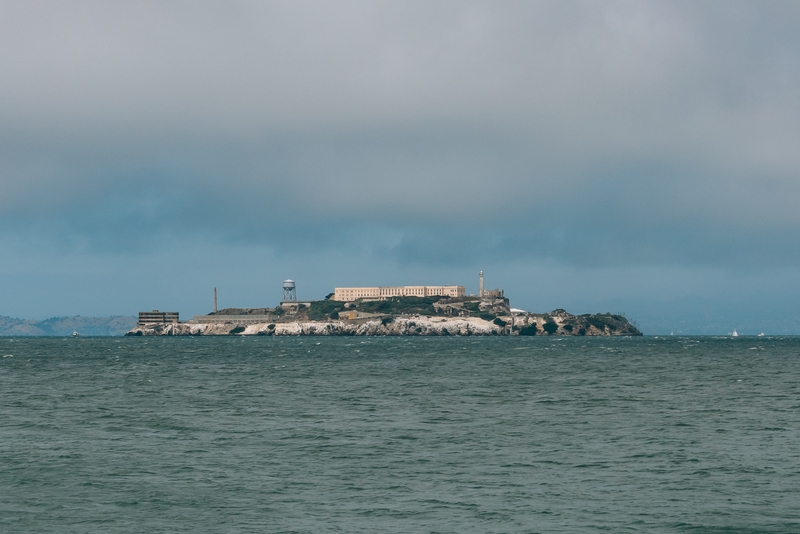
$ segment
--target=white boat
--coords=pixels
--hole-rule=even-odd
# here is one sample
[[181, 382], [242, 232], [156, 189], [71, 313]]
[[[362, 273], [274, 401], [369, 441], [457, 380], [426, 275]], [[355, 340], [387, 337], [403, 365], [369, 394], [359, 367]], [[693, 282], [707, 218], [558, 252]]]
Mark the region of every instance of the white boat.
[[73, 331], [72, 336], [73, 337], [80, 337], [80, 335], [77, 331]]
[[738, 337], [739, 335], [735, 328], [732, 334], [731, 333], [732, 337]]
[[758, 334], [758, 337], [763, 337], [766, 335], [762, 332]]

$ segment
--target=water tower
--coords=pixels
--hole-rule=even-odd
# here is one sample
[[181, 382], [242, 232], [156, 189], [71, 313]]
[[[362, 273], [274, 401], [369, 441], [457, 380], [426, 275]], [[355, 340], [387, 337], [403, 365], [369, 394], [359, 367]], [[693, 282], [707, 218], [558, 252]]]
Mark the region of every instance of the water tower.
[[295, 282], [291, 279], [283, 281], [283, 302], [296, 302], [296, 289]]

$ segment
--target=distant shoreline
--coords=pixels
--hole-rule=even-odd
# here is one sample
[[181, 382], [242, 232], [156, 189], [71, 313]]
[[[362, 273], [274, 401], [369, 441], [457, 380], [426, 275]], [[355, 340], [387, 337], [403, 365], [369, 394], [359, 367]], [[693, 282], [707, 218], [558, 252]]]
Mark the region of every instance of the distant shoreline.
[[123, 336], [132, 328], [136, 326], [137, 320], [135, 316], [119, 316], [97, 317], [71, 316], [54, 317], [43, 320], [29, 320], [0, 316], [0, 337], [58, 337], [71, 336], [74, 331], [83, 336], [97, 336], [108, 337]]

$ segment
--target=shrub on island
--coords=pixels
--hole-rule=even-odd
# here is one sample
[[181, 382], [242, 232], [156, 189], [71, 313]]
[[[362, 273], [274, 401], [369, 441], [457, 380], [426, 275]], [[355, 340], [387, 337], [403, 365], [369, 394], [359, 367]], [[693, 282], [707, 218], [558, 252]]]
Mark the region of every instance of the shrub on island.
[[519, 335], [524, 336], [534, 336], [538, 335], [538, 330], [537, 325], [534, 323], [529, 325], [521, 327], [519, 330]]
[[555, 333], [558, 329], [558, 325], [552, 319], [548, 318], [548, 320], [544, 323], [542, 327], [545, 332], [549, 335], [551, 335]]

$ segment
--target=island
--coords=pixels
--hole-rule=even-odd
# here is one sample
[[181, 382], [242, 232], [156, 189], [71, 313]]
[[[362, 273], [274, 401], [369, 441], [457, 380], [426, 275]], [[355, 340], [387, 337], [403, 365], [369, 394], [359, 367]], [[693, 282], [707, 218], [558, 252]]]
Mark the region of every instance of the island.
[[178, 314], [166, 312], [143, 312], [137, 325], [127, 332], [126, 336], [209, 336], [232, 335], [289, 336], [642, 336], [641, 332], [622, 315], [609, 313], [573, 315], [560, 308], [548, 313], [532, 313], [510, 307], [509, 300], [500, 294], [487, 292], [488, 296], [394, 296], [383, 298], [357, 298], [349, 301], [333, 300], [334, 293], [323, 300], [303, 302], [287, 301], [274, 308], [227, 308], [183, 322], [177, 320]]

